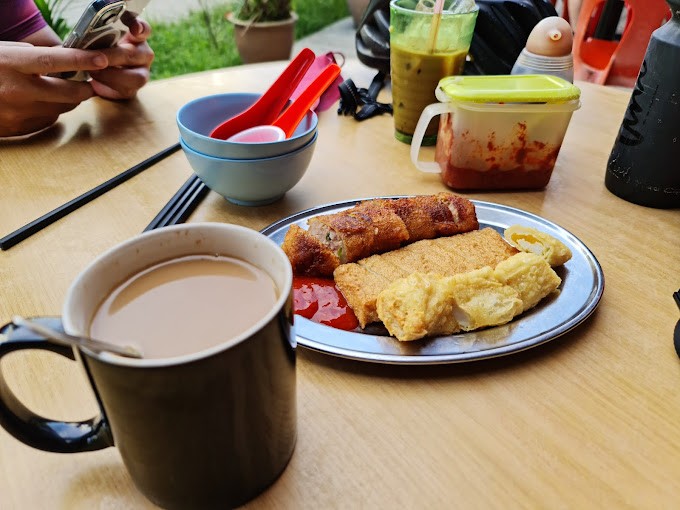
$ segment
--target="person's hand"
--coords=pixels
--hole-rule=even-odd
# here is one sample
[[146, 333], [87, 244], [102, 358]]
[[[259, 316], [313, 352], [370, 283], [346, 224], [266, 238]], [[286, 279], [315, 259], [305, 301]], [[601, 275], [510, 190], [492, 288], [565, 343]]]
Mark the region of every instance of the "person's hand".
[[128, 33], [120, 40], [117, 46], [101, 51], [107, 56], [109, 63], [108, 68], [89, 74], [92, 78], [91, 84], [96, 94], [102, 97], [110, 99], [129, 99], [134, 97], [139, 89], [149, 81], [151, 65], [155, 54], [146, 41], [152, 32], [149, 24], [142, 20], [135, 18], [130, 24]]
[[106, 68], [108, 64], [106, 56], [98, 51], [90, 51], [57, 47], [38, 47], [24, 42], [0, 42], [0, 136], [17, 136], [40, 130], [53, 124], [61, 114], [71, 110], [94, 94], [92, 87], [89, 83], [78, 82], [47, 76], [48, 74], [76, 70], [91, 71]]

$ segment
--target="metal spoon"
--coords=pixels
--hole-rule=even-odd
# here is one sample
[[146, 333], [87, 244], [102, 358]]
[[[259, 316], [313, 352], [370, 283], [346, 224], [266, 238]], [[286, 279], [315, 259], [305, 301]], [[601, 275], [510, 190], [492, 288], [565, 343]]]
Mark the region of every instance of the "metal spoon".
[[60, 344], [85, 348], [96, 353], [108, 352], [126, 357], [135, 358], [143, 358], [142, 353], [138, 350], [130, 346], [121, 346], [89, 338], [72, 335], [49, 328], [42, 324], [37, 323], [19, 316], [15, 316], [12, 321], [16, 326], [20, 326], [44, 337], [49, 341]]

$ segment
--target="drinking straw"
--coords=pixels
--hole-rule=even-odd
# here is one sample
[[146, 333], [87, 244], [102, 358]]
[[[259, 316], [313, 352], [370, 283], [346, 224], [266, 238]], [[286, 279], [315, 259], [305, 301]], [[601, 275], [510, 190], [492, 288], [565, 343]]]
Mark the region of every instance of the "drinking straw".
[[430, 53], [434, 53], [436, 42], [442, 14], [443, 10], [444, 0], [436, 0], [433, 10], [433, 15], [431, 23], [430, 32], [430, 36], [429, 43]]
[[7, 250], [22, 241], [49, 225], [86, 204], [158, 162], [180, 149], [180, 144], [176, 143], [141, 162], [81, 195], [31, 222], [0, 239], [0, 249]]
[[194, 174], [187, 180], [173, 196], [144, 230], [144, 232], [171, 225], [179, 224], [184, 222], [201, 202], [209, 190], [206, 185], [202, 182], [198, 176]]

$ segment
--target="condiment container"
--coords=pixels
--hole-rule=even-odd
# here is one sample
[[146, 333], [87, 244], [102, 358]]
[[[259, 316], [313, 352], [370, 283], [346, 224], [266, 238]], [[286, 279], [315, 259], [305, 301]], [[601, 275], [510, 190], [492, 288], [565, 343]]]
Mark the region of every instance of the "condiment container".
[[[580, 89], [564, 79], [548, 75], [488, 75], [484, 76], [452, 76], [441, 79], [434, 94], [440, 102], [425, 107], [416, 128], [411, 146], [411, 158], [416, 167], [423, 172], [441, 173], [443, 182], [452, 189], [540, 189], [548, 184], [572, 114], [580, 105]], [[434, 162], [425, 162], [418, 159], [423, 135], [431, 119], [437, 115], [441, 115]]]

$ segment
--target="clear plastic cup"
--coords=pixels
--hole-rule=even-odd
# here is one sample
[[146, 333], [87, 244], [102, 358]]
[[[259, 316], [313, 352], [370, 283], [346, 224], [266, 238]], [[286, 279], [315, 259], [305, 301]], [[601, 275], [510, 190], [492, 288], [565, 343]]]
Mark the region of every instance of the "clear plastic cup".
[[[478, 9], [476, 5], [470, 12], [462, 13], [445, 12], [449, 3], [444, 4], [444, 11], [439, 18], [431, 11], [421, 10], [420, 5], [416, 0], [392, 0], [390, 4], [390, 55], [393, 113], [396, 139], [406, 143], [410, 143], [421, 113], [426, 106], [435, 101], [435, 90], [440, 79], [446, 76], [461, 74], [473, 35]], [[425, 133], [423, 145], [435, 145], [438, 122], [435, 118]]]

